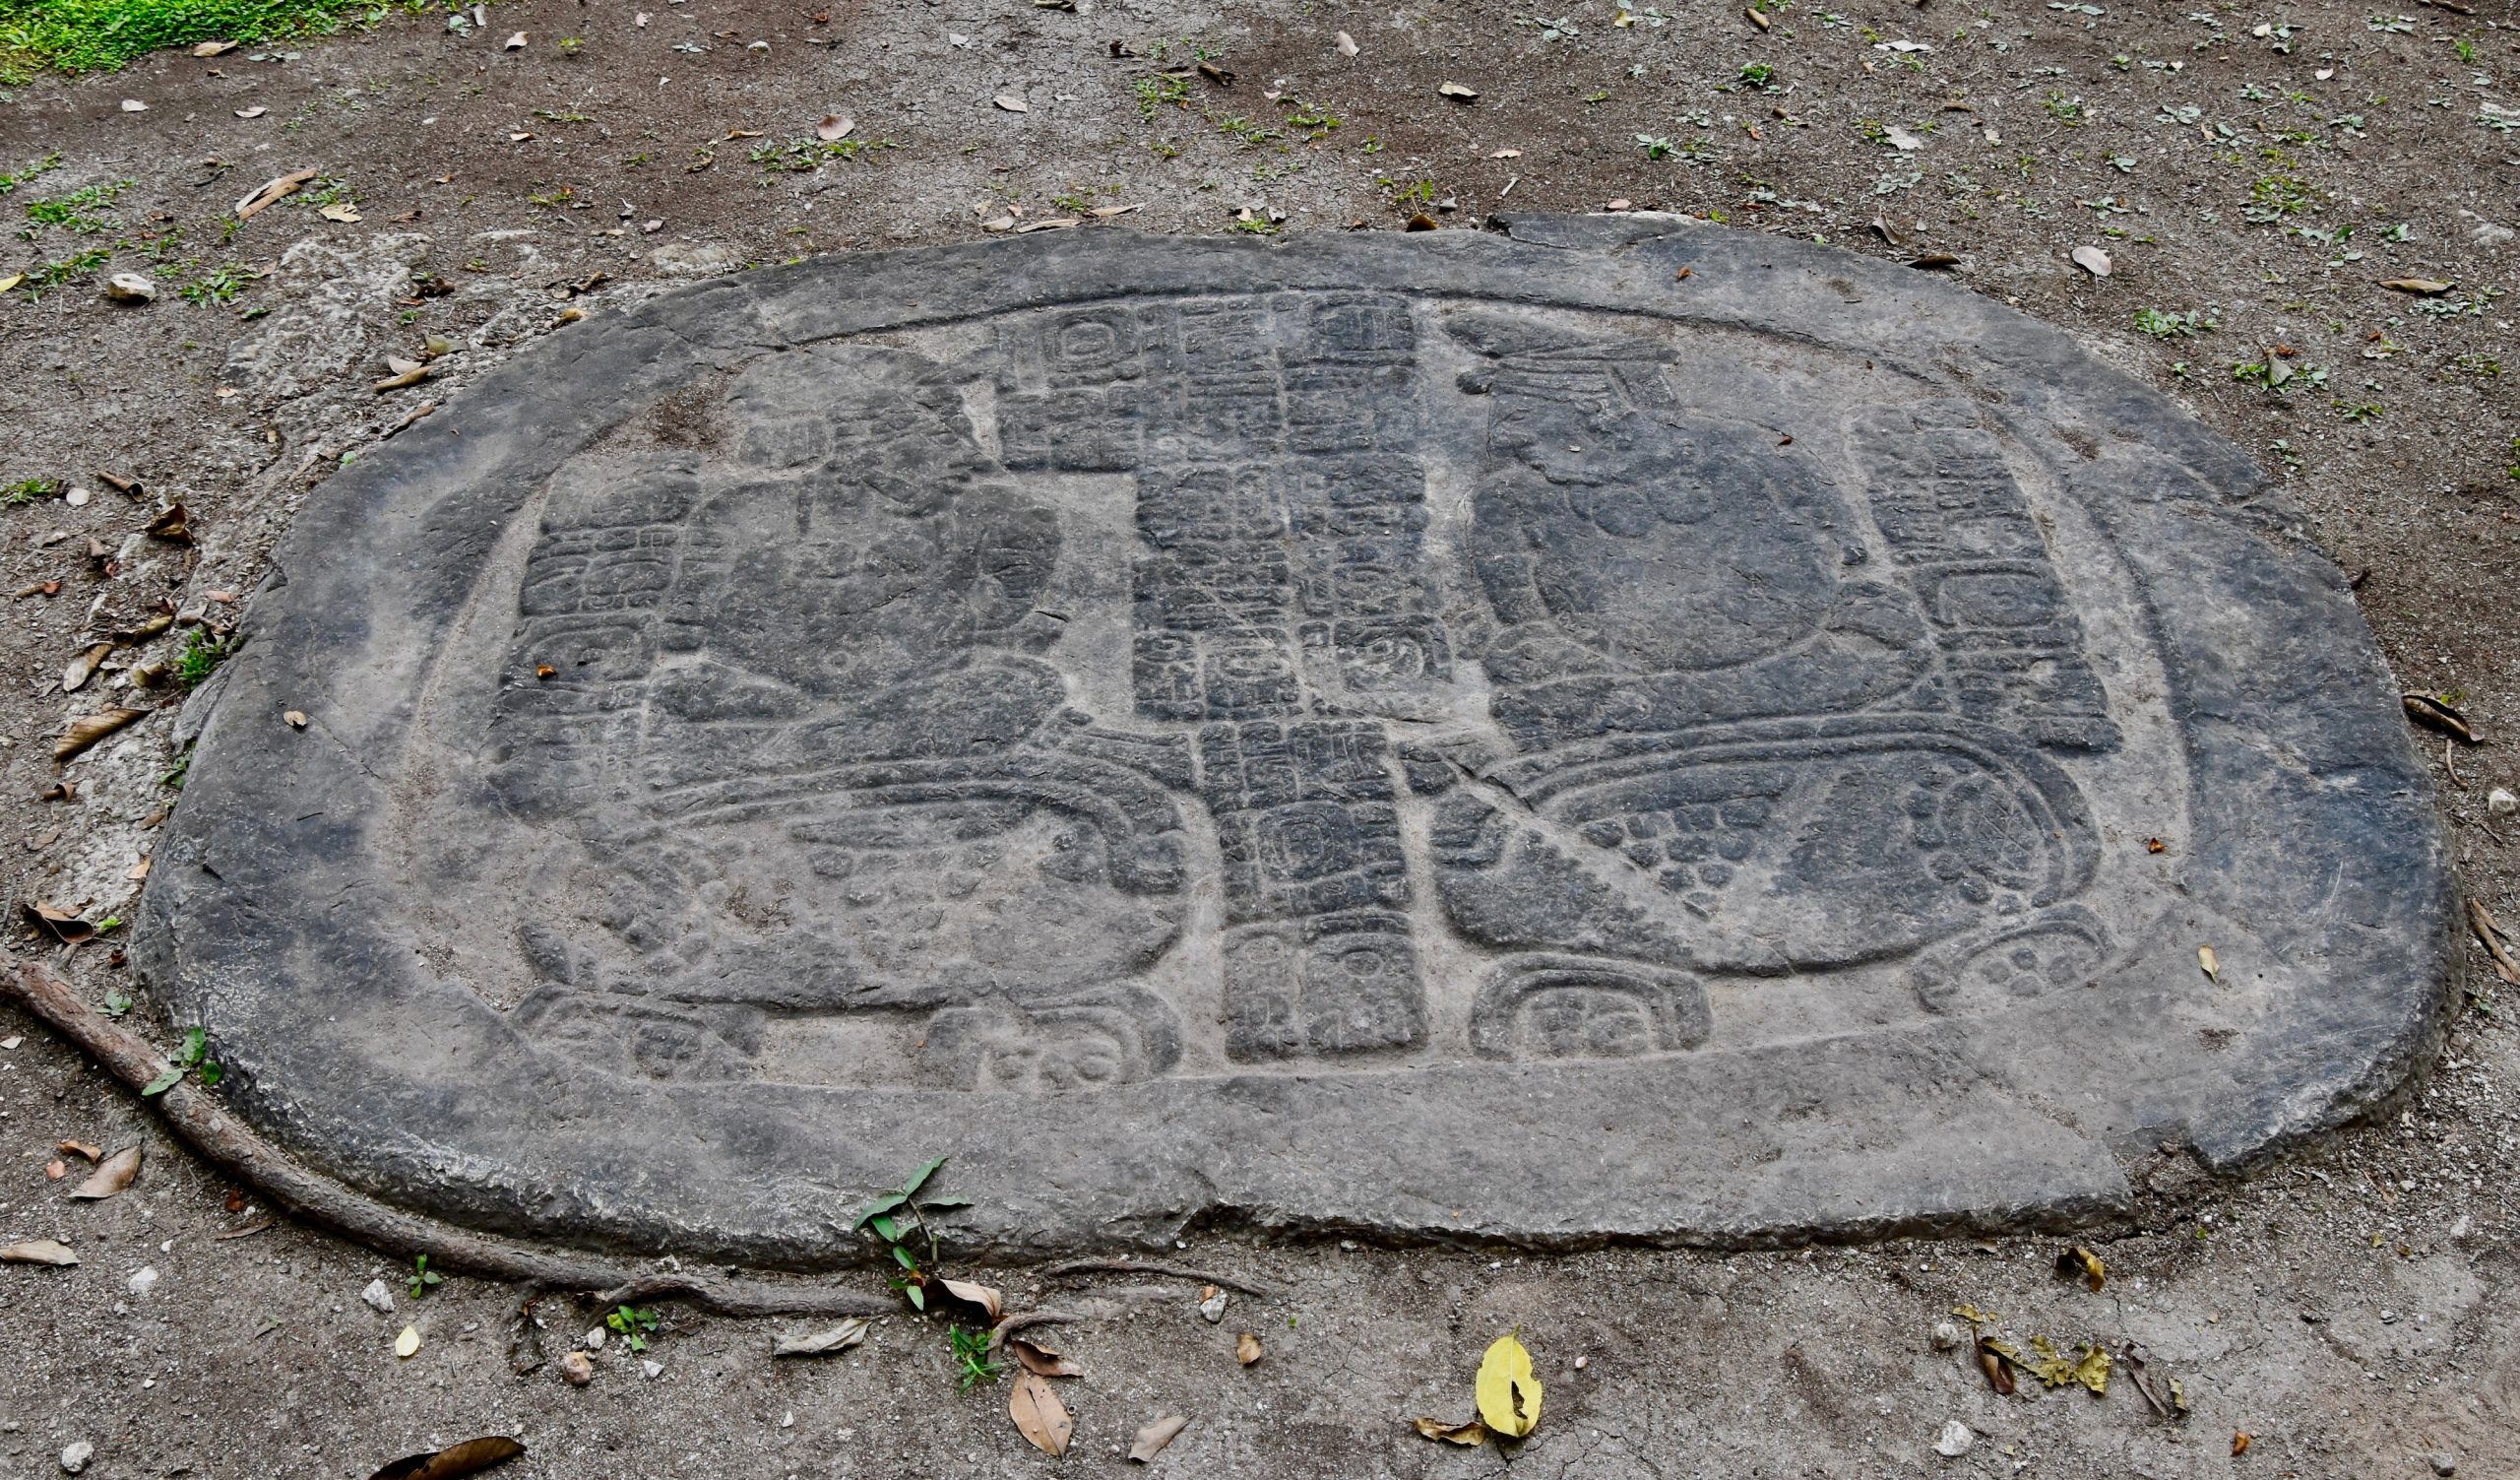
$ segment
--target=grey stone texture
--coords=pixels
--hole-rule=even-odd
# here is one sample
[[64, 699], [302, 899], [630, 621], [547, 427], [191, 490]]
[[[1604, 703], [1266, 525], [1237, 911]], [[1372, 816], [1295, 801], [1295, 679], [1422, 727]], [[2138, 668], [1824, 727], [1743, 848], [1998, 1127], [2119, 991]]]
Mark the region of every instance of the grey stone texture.
[[710, 283], [562, 331], [323, 486], [293, 528], [223, 682], [145, 898], [140, 959], [176, 1020], [208, 1026], [241, 1111], [310, 1163], [384, 1198], [473, 1227], [603, 1248], [804, 1269], [857, 1260], [852, 1208], [927, 1157], [950, 1153], [961, 1248], [1010, 1255], [1160, 1240], [1195, 1224], [1529, 1243], [1750, 1241], [2075, 1223], [2127, 1202], [2131, 1168], [2169, 1148], [2232, 1172], [2369, 1107], [2396, 1087], [2438, 1031], [2451, 933], [2444, 848], [2384, 670], [2337, 573], [2244, 455], [2055, 332], [1922, 272], [1670, 218], [1508, 218], [1500, 230], [1224, 242], [1094, 230], [820, 261]]

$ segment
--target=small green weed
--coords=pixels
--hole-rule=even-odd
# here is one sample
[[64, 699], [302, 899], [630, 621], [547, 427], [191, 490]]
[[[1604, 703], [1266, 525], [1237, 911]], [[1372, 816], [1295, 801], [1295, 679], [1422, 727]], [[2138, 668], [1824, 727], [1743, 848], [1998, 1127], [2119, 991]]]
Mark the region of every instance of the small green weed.
[[1775, 88], [1777, 75], [1776, 68], [1772, 64], [1754, 62], [1741, 65], [1737, 72], [1737, 81], [1750, 87], [1762, 90], [1769, 90]]
[[15, 173], [0, 172], [0, 195], [12, 194], [21, 186], [31, 182], [44, 173], [59, 167], [62, 157], [56, 152]]
[[30, 201], [25, 209], [29, 225], [21, 230], [21, 237], [32, 239], [37, 226], [58, 226], [80, 234], [94, 234], [120, 225], [109, 208], [114, 198], [134, 183], [130, 178], [87, 186], [57, 198]]
[[[175, 1086], [190, 1072], [197, 1071], [203, 1087], [215, 1087], [223, 1077], [223, 1066], [207, 1056], [206, 1030], [198, 1026], [187, 1029], [176, 1057], [141, 1090], [143, 1097], [155, 1097]], [[106, 923], [100, 923], [97, 930], [101, 933], [109, 927]]]
[[967, 1392], [976, 1385], [996, 1381], [1005, 1370], [1004, 1364], [989, 1358], [988, 1331], [958, 1324], [949, 1327], [949, 1340], [952, 1353], [958, 1365], [961, 1390]]
[[257, 274], [230, 264], [221, 266], [179, 288], [179, 295], [189, 303], [222, 305], [232, 301], [258, 278]]
[[413, 1270], [407, 1280], [410, 1297], [416, 1300], [443, 1282], [443, 1275], [428, 1268], [428, 1255], [419, 1253], [414, 1258]]
[[39, 479], [28, 479], [0, 486], [0, 507], [22, 507], [59, 492], [61, 485], [58, 481]]
[[604, 1317], [604, 1325], [620, 1337], [626, 1350], [634, 1353], [643, 1352], [649, 1348], [648, 1336], [658, 1331], [662, 1321], [661, 1314], [652, 1308], [638, 1308], [623, 1304]]
[[220, 634], [205, 626], [193, 628], [177, 658], [173, 676], [179, 684], [188, 689], [196, 687], [210, 677], [221, 664], [234, 654], [242, 644], [242, 638], [234, 634]]
[[1160, 106], [1187, 107], [1190, 95], [1190, 86], [1187, 74], [1160, 74], [1138, 80], [1134, 87], [1142, 119], [1152, 120]]
[[2149, 307], [2139, 310], [2134, 317], [2135, 326], [2141, 331], [2159, 339], [2188, 338], [2218, 328], [2217, 310], [2209, 306], [2182, 312], [2167, 312]]
[[213, 39], [247, 42], [328, 34], [346, 27], [370, 27], [392, 12], [422, 13], [454, 9], [453, 0], [11, 0], [0, 8], [0, 71], [47, 68], [70, 74], [114, 71], [149, 51]]

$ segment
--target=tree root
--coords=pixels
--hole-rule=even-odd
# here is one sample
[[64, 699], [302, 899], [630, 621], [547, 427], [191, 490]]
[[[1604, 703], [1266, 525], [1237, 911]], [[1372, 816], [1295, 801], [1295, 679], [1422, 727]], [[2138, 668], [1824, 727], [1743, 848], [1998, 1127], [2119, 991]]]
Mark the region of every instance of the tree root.
[[[635, 1263], [533, 1247], [466, 1230], [381, 1203], [306, 1169], [272, 1145], [189, 1079], [153, 1098], [163, 1123], [206, 1160], [261, 1193], [272, 1204], [306, 1221], [402, 1259], [425, 1253], [434, 1268], [589, 1294], [607, 1306], [679, 1298], [720, 1314], [742, 1317], [775, 1315], [876, 1316], [898, 1313], [897, 1302], [807, 1282], [715, 1276], [645, 1268]], [[12, 979], [0, 975], [0, 992], [17, 1000], [136, 1093], [158, 1075], [168, 1059], [135, 1033], [88, 1005], [67, 984], [39, 964], [28, 963]]]
[[1040, 1272], [1048, 1278], [1068, 1278], [1099, 1273], [1133, 1273], [1166, 1276], [1208, 1284], [1255, 1298], [1269, 1298], [1271, 1293], [1267, 1288], [1217, 1273], [1156, 1261], [1124, 1258], [1078, 1258], [1045, 1266]]

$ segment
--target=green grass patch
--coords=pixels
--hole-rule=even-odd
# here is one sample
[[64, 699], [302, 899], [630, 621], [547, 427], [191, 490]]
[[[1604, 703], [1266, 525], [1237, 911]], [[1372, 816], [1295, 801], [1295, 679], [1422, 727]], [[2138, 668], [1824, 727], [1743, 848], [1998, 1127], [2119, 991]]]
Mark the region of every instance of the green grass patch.
[[450, 0], [0, 0], [0, 82], [22, 82], [37, 70], [50, 69], [73, 74], [116, 70], [151, 50], [219, 39], [244, 43], [331, 34], [346, 28], [371, 26], [393, 12], [446, 12], [455, 9]]

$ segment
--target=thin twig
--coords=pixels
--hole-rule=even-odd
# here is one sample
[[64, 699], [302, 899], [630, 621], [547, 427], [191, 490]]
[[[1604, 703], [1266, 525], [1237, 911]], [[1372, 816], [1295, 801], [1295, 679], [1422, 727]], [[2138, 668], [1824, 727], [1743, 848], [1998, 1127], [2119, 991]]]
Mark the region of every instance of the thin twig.
[[1066, 1278], [1098, 1273], [1140, 1273], [1166, 1276], [1209, 1284], [1256, 1298], [1269, 1298], [1271, 1292], [1264, 1287], [1217, 1273], [1149, 1260], [1110, 1258], [1080, 1258], [1047, 1266], [1041, 1271], [1045, 1277]]
[[[434, 1266], [484, 1277], [535, 1282], [569, 1291], [598, 1291], [608, 1306], [676, 1296], [726, 1315], [880, 1315], [896, 1309], [887, 1301], [823, 1285], [654, 1271], [626, 1261], [531, 1247], [478, 1234], [384, 1204], [317, 1175], [284, 1155], [225, 1109], [213, 1094], [186, 1079], [154, 1098], [165, 1126], [210, 1163], [259, 1190], [271, 1205], [402, 1259], [425, 1253]], [[14, 978], [0, 977], [0, 994], [18, 1000], [135, 1092], [156, 1078], [167, 1062], [165, 1054], [83, 1001], [66, 983], [39, 964], [29, 963]]]

